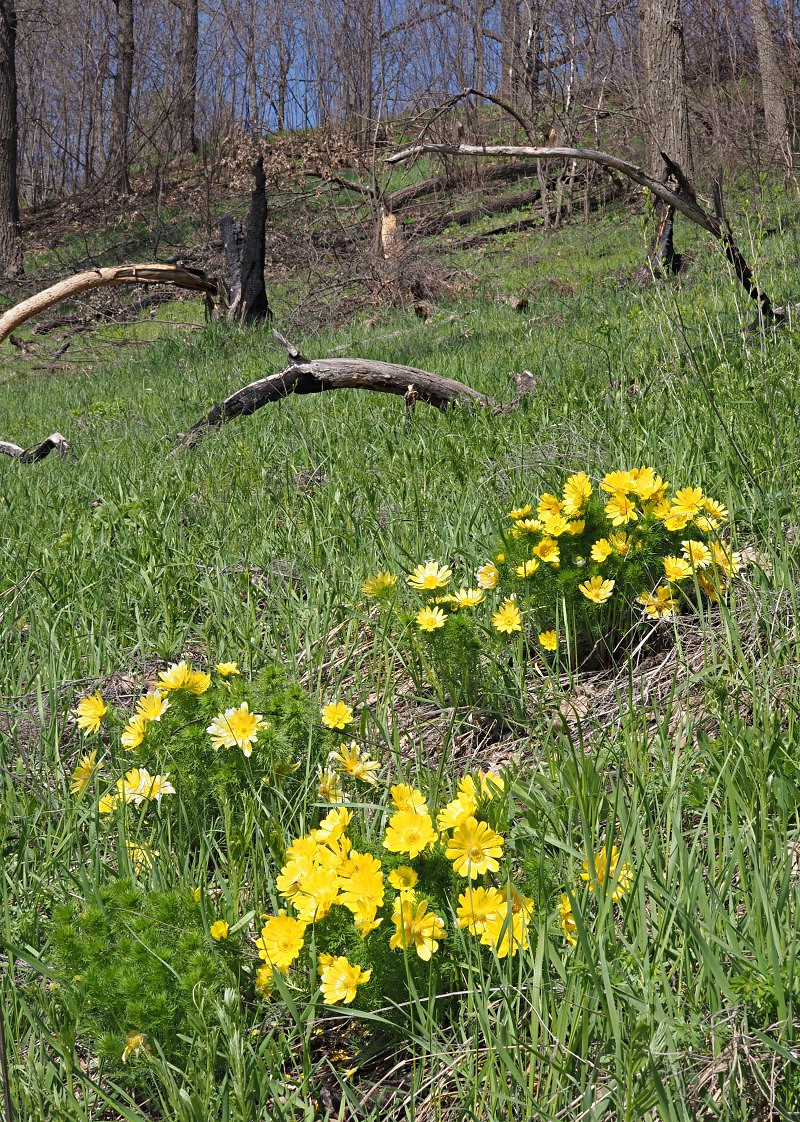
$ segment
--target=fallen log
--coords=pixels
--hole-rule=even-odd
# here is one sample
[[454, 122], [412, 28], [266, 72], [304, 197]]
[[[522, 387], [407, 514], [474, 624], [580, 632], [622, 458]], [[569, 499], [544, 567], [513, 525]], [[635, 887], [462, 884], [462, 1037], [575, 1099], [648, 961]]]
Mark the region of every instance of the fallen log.
[[116, 287], [128, 284], [169, 284], [173, 286], [203, 293], [210, 299], [218, 295], [218, 284], [202, 271], [186, 267], [159, 263], [147, 263], [97, 268], [69, 277], [15, 305], [0, 316], [0, 342], [4, 341], [16, 328], [26, 321], [62, 301], [100, 287]]
[[418, 400], [442, 410], [455, 403], [492, 407], [493, 403], [488, 397], [460, 382], [416, 368], [359, 358], [306, 359], [279, 334], [289, 353], [290, 364], [282, 370], [253, 382], [230, 395], [179, 437], [169, 456], [174, 455], [179, 449], [192, 447], [208, 430], [220, 427], [234, 417], [248, 416], [264, 406], [293, 394], [311, 394], [343, 389], [363, 389], [403, 396], [409, 409]]
[[748, 265], [735, 242], [721, 206], [721, 185], [715, 193], [717, 216], [710, 215], [699, 203], [693, 188], [678, 164], [665, 153], [661, 152], [667, 170], [677, 186], [675, 191], [631, 162], [598, 150], [555, 147], [504, 145], [439, 144], [426, 142], [411, 146], [387, 158], [387, 163], [396, 164], [426, 153], [489, 157], [495, 156], [533, 159], [537, 160], [564, 159], [589, 161], [617, 171], [647, 189], [658, 199], [704, 229], [720, 242], [737, 278], [759, 308], [759, 323], [774, 324], [783, 322], [787, 316], [784, 310], [773, 307], [771, 300], [755, 283]]
[[58, 451], [61, 458], [66, 458], [69, 452], [69, 443], [59, 432], [54, 432], [40, 443], [27, 449], [10, 442], [0, 440], [0, 453], [18, 459], [25, 463], [38, 462], [54, 451]]

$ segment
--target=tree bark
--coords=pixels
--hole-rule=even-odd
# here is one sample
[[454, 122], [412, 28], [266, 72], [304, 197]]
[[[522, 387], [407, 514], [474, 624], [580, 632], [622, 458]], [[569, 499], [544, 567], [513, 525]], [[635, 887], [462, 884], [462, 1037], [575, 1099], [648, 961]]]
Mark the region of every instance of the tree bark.
[[196, 154], [198, 145], [195, 131], [199, 26], [198, 0], [180, 0], [178, 5], [181, 15], [180, 46], [178, 56], [178, 146], [180, 155]]
[[683, 27], [680, 0], [639, 0], [640, 40], [644, 77], [644, 103], [649, 133], [648, 156], [648, 172], [658, 176], [662, 165], [660, 153], [665, 152], [691, 176], [693, 172], [693, 165], [689, 129]]
[[0, 276], [18, 276], [22, 271], [22, 250], [18, 226], [19, 220], [17, 174], [18, 125], [17, 120], [17, 88], [15, 59], [16, 37], [16, 14], [13, 0], [0, 0]]
[[265, 234], [267, 211], [263, 157], [259, 156], [252, 170], [256, 182], [252, 194], [246, 235], [242, 251], [241, 264], [241, 321], [246, 324], [272, 319], [267, 297], [264, 278], [265, 260]]
[[113, 90], [110, 153], [110, 164], [116, 177], [118, 189], [125, 195], [130, 192], [129, 173], [130, 160], [129, 153], [129, 123], [133, 76], [134, 46], [134, 21], [132, 0], [114, 0], [117, 15], [116, 28], [117, 47], [116, 52], [116, 71]]
[[771, 163], [785, 166], [790, 173], [792, 169], [792, 155], [785, 93], [772, 31], [766, 0], [751, 0], [750, 7], [753, 21], [761, 82], [768, 156]]

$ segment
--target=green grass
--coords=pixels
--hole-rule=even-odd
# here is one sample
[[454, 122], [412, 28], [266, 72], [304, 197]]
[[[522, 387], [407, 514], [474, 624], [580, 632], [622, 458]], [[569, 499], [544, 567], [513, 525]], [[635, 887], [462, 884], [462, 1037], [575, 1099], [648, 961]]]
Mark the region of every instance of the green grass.
[[[0, 458], [0, 941], [0, 981], [12, 1097], [17, 1118], [231, 1119], [392, 1118], [451, 1119], [745, 1119], [799, 1116], [797, 934], [800, 761], [796, 624], [800, 511], [798, 336], [794, 327], [766, 337], [745, 330], [754, 311], [731, 278], [719, 248], [680, 228], [693, 258], [685, 280], [639, 289], [624, 281], [643, 256], [640, 227], [617, 210], [580, 225], [454, 256], [449, 265], [469, 291], [439, 304], [426, 324], [401, 307], [294, 340], [308, 355], [353, 354], [418, 366], [458, 378], [501, 401], [512, 397], [511, 371], [532, 370], [537, 388], [514, 412], [416, 409], [409, 425], [400, 399], [350, 392], [289, 399], [208, 435], [195, 450], [166, 458], [177, 436], [226, 393], [283, 365], [284, 356], [268, 332], [183, 327], [146, 348], [115, 349], [119, 337], [149, 339], [150, 327], [105, 329], [105, 343], [65, 373], [7, 365], [0, 376], [2, 437], [28, 446], [56, 428], [70, 440], [74, 456], [30, 466]], [[508, 762], [515, 864], [537, 888], [529, 951], [489, 966], [465, 940], [455, 997], [430, 1003], [425, 992], [398, 1011], [339, 1018], [290, 982], [266, 1005], [223, 992], [194, 1009], [191, 1047], [181, 1068], [152, 1051], [145, 1090], [100, 1078], [68, 993], [50, 986], [52, 911], [59, 901], [98, 891], [113, 866], [89, 811], [68, 794], [67, 778], [82, 750], [68, 710], [97, 685], [127, 701], [158, 661], [236, 659], [247, 673], [277, 661], [301, 676], [315, 704], [340, 694], [365, 715], [362, 729], [392, 783], [402, 773], [451, 798], [452, 776], [463, 773], [468, 713], [438, 709], [362, 601], [359, 586], [379, 568], [403, 573], [431, 556], [473, 571], [509, 507], [559, 487], [570, 471], [604, 472], [649, 462], [677, 487], [697, 483], [732, 509], [734, 544], [754, 559], [726, 607], [676, 624], [673, 655], [645, 689], [653, 663], [633, 659], [601, 678], [555, 683], [521, 672], [517, 683], [527, 715], [485, 752]], [[214, 885], [238, 915], [271, 909], [274, 859], [256, 806], [248, 846], [223, 814], [209, 820], [207, 846], [183, 853], [164, 835], [157, 886]], [[775, 303], [789, 303], [800, 289], [797, 206], [770, 196], [761, 213], [735, 215], [742, 243]], [[596, 901], [578, 878], [582, 861], [602, 845], [618, 844], [634, 871], [634, 888], [619, 906]], [[563, 891], [574, 893], [579, 945], [567, 949], [554, 908]], [[565, 692], [581, 699], [579, 720], [558, 717]], [[528, 311], [519, 316], [501, 297], [528, 293]], [[389, 798], [382, 788], [369, 805], [378, 822]], [[279, 328], [293, 301], [275, 300]], [[299, 812], [313, 817], [313, 783]]]

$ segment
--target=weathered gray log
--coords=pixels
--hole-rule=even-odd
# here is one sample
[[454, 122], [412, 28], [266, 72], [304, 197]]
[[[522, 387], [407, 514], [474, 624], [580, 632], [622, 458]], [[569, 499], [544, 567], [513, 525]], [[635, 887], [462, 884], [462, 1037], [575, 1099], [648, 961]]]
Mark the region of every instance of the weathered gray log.
[[[617, 171], [649, 190], [658, 199], [707, 231], [720, 241], [737, 278], [750, 296], [759, 306], [761, 323], [779, 323], [784, 318], [779, 310], [774, 308], [768, 296], [760, 290], [753, 280], [751, 271], [733, 238], [732, 232], [724, 217], [712, 216], [700, 206], [693, 188], [678, 164], [665, 153], [661, 152], [666, 168], [678, 186], [676, 191], [628, 161], [598, 150], [572, 148], [505, 145], [435, 144], [426, 142], [409, 147], [387, 158], [389, 164], [401, 163], [420, 154], [431, 153], [473, 156], [496, 156], [545, 160], [554, 158], [589, 161]], [[721, 211], [721, 205], [718, 201], [716, 209]]]
[[29, 319], [62, 301], [100, 287], [115, 287], [127, 284], [169, 284], [174, 286], [204, 293], [211, 298], [218, 295], [218, 283], [200, 270], [159, 263], [149, 263], [97, 268], [67, 278], [8, 309], [0, 318], [0, 343], [4, 340], [18, 327]]
[[55, 432], [40, 443], [27, 449], [10, 442], [0, 440], [0, 453], [18, 459], [25, 463], [36, 462], [44, 458], [53, 451], [57, 451], [62, 459], [68, 455], [69, 451], [68, 441], [59, 432]]
[[219, 427], [233, 418], [250, 415], [264, 406], [293, 394], [310, 394], [342, 389], [362, 389], [398, 395], [407, 400], [410, 395], [441, 410], [454, 403], [493, 406], [489, 398], [462, 383], [416, 368], [357, 358], [344, 358], [307, 360], [290, 346], [290, 365], [280, 371], [251, 383], [228, 397], [181, 435], [170, 455], [182, 448], [191, 447], [210, 429]]

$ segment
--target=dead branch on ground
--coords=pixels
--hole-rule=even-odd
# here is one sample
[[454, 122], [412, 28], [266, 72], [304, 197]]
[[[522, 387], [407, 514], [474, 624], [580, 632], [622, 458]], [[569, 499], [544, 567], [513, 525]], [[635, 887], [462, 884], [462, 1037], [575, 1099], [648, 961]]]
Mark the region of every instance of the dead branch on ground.
[[229, 396], [180, 436], [170, 455], [182, 448], [192, 447], [210, 429], [220, 427], [234, 417], [247, 416], [266, 405], [294, 394], [311, 394], [342, 389], [362, 389], [392, 394], [403, 397], [409, 410], [419, 400], [442, 410], [456, 403], [494, 408], [498, 411], [506, 411], [517, 404], [497, 406], [485, 395], [460, 382], [417, 368], [358, 358], [307, 359], [276, 331], [276, 336], [287, 348], [291, 364], [280, 371], [251, 383]]
[[69, 454], [69, 445], [66, 439], [59, 432], [54, 432], [40, 443], [27, 449], [10, 442], [0, 440], [0, 453], [18, 459], [22, 462], [27, 463], [37, 462], [47, 456], [51, 451], [57, 451], [63, 460]]
[[203, 293], [212, 299], [218, 295], [217, 282], [206, 275], [203, 271], [180, 266], [157, 263], [149, 263], [97, 268], [67, 278], [12, 307], [0, 317], [0, 343], [4, 340], [17, 328], [26, 321], [62, 301], [100, 287], [116, 287], [128, 284], [169, 284], [173, 286]]

